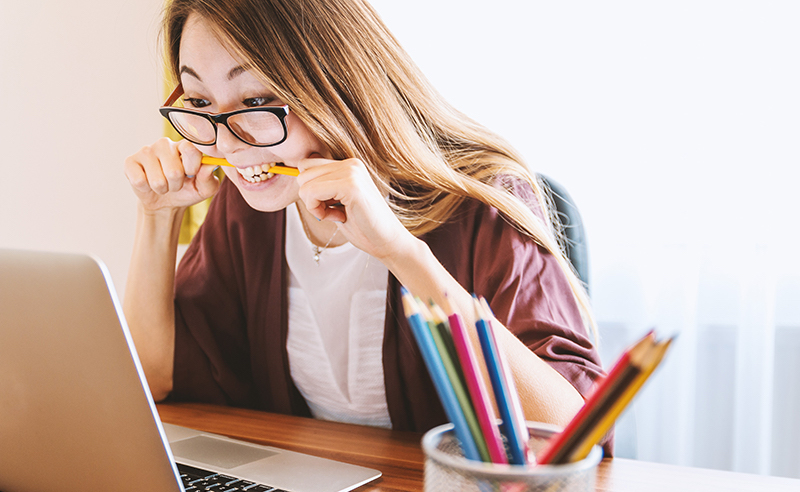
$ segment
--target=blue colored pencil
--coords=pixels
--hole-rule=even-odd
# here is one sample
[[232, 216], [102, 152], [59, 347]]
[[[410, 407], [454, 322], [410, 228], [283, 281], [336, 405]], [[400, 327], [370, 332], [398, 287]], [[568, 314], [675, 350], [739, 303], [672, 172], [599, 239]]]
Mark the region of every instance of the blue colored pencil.
[[488, 371], [502, 423], [501, 429], [507, 440], [510, 464], [524, 465], [528, 463], [529, 435], [514, 381], [507, 363], [499, 349], [490, 321], [491, 314], [485, 301], [483, 306], [478, 298], [474, 295], [474, 302], [476, 317], [476, 328]]
[[401, 289], [404, 309], [410, 326], [421, 352], [424, 361], [435, 387], [446, 414], [454, 426], [455, 434], [460, 443], [465, 457], [472, 460], [481, 461], [481, 457], [472, 436], [464, 414], [459, 404], [453, 388], [450, 382], [426, 321], [420, 314], [419, 306], [406, 288]]

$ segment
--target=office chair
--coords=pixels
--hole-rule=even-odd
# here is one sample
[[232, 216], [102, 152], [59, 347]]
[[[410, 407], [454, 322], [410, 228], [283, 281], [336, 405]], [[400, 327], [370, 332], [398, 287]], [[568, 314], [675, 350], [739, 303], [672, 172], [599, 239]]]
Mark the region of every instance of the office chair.
[[563, 239], [563, 246], [567, 257], [572, 264], [579, 278], [585, 284], [588, 294], [589, 290], [589, 265], [587, 241], [583, 223], [579, 212], [571, 197], [564, 187], [551, 178], [540, 174], [539, 176], [544, 186], [544, 191], [552, 201], [556, 212], [556, 218], [560, 223]]

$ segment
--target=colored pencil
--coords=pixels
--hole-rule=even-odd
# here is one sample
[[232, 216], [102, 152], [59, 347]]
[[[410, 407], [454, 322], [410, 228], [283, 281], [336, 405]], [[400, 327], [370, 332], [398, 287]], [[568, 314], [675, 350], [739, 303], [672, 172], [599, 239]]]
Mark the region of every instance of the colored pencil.
[[[268, 173], [288, 175], [297, 177], [299, 174], [299, 169], [282, 165], [274, 165], [268, 169]], [[208, 156], [204, 155], [201, 159], [201, 164], [209, 165], [235, 167], [226, 160], [227, 159]]]
[[654, 333], [651, 331], [622, 354], [606, 377], [600, 381], [581, 409], [560, 434], [553, 436], [537, 457], [539, 464], [556, 464], [572, 462], [585, 458], [594, 446], [604, 437], [644, 383], [650, 376], [662, 359], [671, 342], [656, 342]]
[[419, 348], [425, 364], [447, 416], [454, 426], [455, 437], [459, 440], [465, 457], [472, 460], [481, 461], [481, 457], [473, 438], [470, 429], [447, 374], [426, 321], [420, 313], [420, 306], [404, 286], [401, 290], [404, 310], [410, 326]]
[[476, 316], [476, 328], [500, 415], [502, 420], [502, 431], [506, 438], [508, 447], [509, 463], [523, 465], [529, 463], [529, 434], [513, 378], [502, 351], [498, 347], [497, 340], [491, 324], [491, 313], [485, 300], [474, 297], [474, 305]]
[[453, 340], [472, 401], [488, 450], [492, 462], [498, 464], [507, 464], [508, 460], [505, 452], [490, 395], [480, 371], [479, 362], [469, 338], [466, 328], [460, 315], [448, 308], [451, 313], [448, 318]]
[[601, 410], [602, 418], [577, 446], [567, 459], [568, 462], [578, 461], [585, 458], [590, 452], [592, 447], [605, 436], [659, 364], [674, 339], [669, 339], [652, 346], [643, 361], [641, 371], [634, 382], [627, 388], [621, 397], [614, 401], [612, 405], [605, 411]]
[[445, 323], [446, 317], [437, 305], [431, 303], [429, 307], [431, 316], [429, 325], [435, 342], [458, 401], [461, 407], [482, 461], [491, 463], [491, 457], [466, 385], [464, 375], [461, 369], [449, 326]]
[[431, 317], [429, 320], [440, 334], [443, 345], [450, 359], [454, 362], [454, 367], [460, 381], [466, 386], [463, 370], [459, 362], [457, 351], [452, 337], [452, 333], [448, 318], [441, 308], [431, 300], [428, 304], [427, 311], [423, 308]]
[[580, 441], [589, 431], [598, 420], [602, 418], [598, 410], [612, 401], [621, 397], [625, 390], [635, 379], [640, 371], [637, 367], [631, 364], [632, 357], [641, 358], [647, 353], [654, 337], [654, 333], [650, 332], [631, 347], [625, 350], [606, 377], [598, 384], [588, 398], [583, 406], [562, 432], [552, 438], [536, 458], [539, 463], [564, 463]]

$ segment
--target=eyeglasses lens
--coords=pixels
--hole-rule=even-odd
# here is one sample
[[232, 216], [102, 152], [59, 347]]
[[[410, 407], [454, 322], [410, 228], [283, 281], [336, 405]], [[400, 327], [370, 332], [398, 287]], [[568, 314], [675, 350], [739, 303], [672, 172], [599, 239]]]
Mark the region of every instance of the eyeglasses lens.
[[283, 125], [279, 117], [272, 113], [266, 112], [246, 112], [231, 116], [228, 120], [228, 126], [240, 138], [248, 143], [258, 145], [270, 145], [281, 141], [284, 137], [284, 130]]
[[216, 138], [216, 133], [214, 125], [212, 122], [203, 117], [188, 113], [178, 112], [173, 112], [168, 115], [171, 122], [177, 131], [183, 136], [194, 143], [201, 144], [210, 144], [214, 142]]

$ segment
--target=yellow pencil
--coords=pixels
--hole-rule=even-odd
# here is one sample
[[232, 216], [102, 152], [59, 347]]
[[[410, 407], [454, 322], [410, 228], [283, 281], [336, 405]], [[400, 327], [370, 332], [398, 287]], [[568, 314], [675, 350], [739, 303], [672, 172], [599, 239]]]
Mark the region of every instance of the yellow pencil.
[[[268, 173], [281, 174], [295, 177], [299, 175], [299, 170], [296, 168], [280, 165], [276, 165], [269, 168]], [[235, 167], [229, 163], [226, 159], [208, 156], [204, 155], [201, 160], [201, 164], [221, 166]]]

